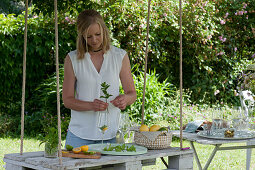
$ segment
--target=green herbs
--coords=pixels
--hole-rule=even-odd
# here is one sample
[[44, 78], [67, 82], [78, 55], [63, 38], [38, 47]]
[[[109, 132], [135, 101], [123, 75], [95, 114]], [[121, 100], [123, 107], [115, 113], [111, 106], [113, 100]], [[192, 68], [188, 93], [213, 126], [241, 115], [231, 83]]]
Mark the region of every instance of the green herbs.
[[43, 143], [45, 143], [45, 146], [47, 143], [48, 152], [51, 153], [58, 147], [58, 129], [54, 127], [50, 127], [46, 133], [46, 136], [44, 137], [39, 145], [39, 146]]
[[107, 148], [107, 146], [102, 150], [106, 151], [110, 151], [123, 152], [127, 151], [128, 152], [136, 152], [136, 149], [134, 145], [131, 145], [129, 148], [129, 146], [125, 144], [113, 146], [110, 144]]
[[105, 98], [106, 100], [107, 103], [107, 99], [112, 96], [112, 95], [107, 92], [107, 89], [111, 86], [105, 82], [104, 81], [101, 85], [101, 89], [104, 94], [104, 96], [100, 96], [100, 98]]
[[[101, 85], [101, 89], [104, 94], [104, 96], [100, 96], [100, 98], [105, 98], [106, 99], [106, 103], [107, 103], [107, 99], [112, 96], [112, 95], [107, 92], [107, 89], [111, 86], [105, 82], [104, 81]], [[107, 112], [109, 113], [108, 106], [107, 108]]]
[[106, 125], [104, 125], [100, 127], [100, 130], [104, 132], [108, 129], [108, 126]]

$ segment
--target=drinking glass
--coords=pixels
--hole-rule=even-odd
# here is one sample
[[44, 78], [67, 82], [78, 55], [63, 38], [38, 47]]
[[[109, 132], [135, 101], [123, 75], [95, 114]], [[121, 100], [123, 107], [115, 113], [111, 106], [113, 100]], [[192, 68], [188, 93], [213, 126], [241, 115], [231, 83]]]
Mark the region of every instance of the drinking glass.
[[241, 120], [240, 118], [236, 118], [232, 119], [233, 124], [233, 128], [237, 130], [240, 130]]
[[219, 130], [222, 129], [222, 123], [223, 123], [222, 119], [216, 118], [214, 120], [213, 118], [212, 127], [213, 133], [217, 135], [219, 132], [220, 134]]
[[236, 106], [231, 109], [232, 123], [234, 129], [239, 130], [240, 130], [240, 127], [243, 115], [242, 114], [242, 108], [237, 106], [236, 108]]
[[216, 135], [221, 132], [218, 131], [221, 129], [222, 129], [223, 125], [223, 119], [222, 121], [223, 116], [223, 112], [221, 108], [215, 108], [214, 110], [212, 120], [213, 118], [212, 123], [212, 132], [215, 136]]
[[207, 124], [204, 124], [203, 126], [206, 132], [207, 136], [210, 136], [211, 134], [211, 125]]
[[130, 128], [132, 125], [130, 118], [129, 120], [129, 115], [126, 113], [121, 113], [120, 116], [119, 128], [122, 133], [123, 133], [123, 137], [125, 136], [130, 129]]
[[236, 106], [232, 108], [231, 111], [231, 115], [233, 119], [239, 119], [243, 117], [243, 111], [241, 107], [237, 106]]
[[109, 126], [109, 122], [108, 113], [106, 112], [99, 112], [98, 117], [98, 121], [97, 128], [98, 126], [100, 133], [101, 131], [102, 137], [102, 145], [103, 143], [104, 135], [107, 130], [108, 130]]

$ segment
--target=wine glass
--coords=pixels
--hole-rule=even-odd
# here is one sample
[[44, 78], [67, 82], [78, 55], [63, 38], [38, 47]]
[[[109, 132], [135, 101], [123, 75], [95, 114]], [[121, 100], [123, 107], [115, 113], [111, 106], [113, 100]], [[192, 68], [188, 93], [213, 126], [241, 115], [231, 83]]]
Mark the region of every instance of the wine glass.
[[108, 114], [107, 112], [99, 112], [98, 117], [98, 121], [97, 126], [99, 129], [102, 135], [102, 145], [103, 143], [104, 135], [106, 131], [107, 131], [109, 127], [109, 123]]
[[129, 130], [130, 130], [131, 124], [131, 120], [129, 119], [129, 115], [126, 113], [121, 113], [120, 116], [119, 128], [120, 130], [123, 134], [124, 137]]

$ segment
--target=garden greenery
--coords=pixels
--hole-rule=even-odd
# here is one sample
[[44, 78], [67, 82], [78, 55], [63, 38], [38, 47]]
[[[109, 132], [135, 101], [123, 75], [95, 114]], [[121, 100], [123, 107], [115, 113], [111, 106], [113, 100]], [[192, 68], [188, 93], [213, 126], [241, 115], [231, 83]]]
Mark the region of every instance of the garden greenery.
[[[183, 2], [183, 87], [188, 91], [187, 95], [188, 103], [196, 104], [221, 105], [239, 105], [239, 99], [236, 95], [239, 74], [250, 64], [254, 62], [255, 52], [255, 3], [251, 0], [238, 1], [234, 0], [191, 0]], [[79, 2], [75, 0], [68, 1], [59, 0], [59, 49], [60, 63], [63, 64], [66, 54], [70, 51], [75, 49], [76, 35], [75, 21], [78, 13], [84, 9], [93, 8], [98, 10], [105, 19], [106, 23], [110, 30], [113, 44], [124, 49], [128, 52], [132, 66], [138, 65], [138, 71], [133, 71], [136, 81], [136, 87], [139, 95], [137, 101], [128, 109], [133, 118], [140, 121], [141, 107], [142, 75], [144, 67], [147, 9], [147, 2], [140, 0], [108, 0], [102, 1], [96, 0]], [[178, 99], [172, 96], [178, 96], [179, 78], [179, 51], [178, 0], [165, 1], [157, 0], [151, 0], [148, 64], [149, 70], [153, 70], [149, 74], [146, 98], [146, 108], [146, 121], [150, 122], [160, 114], [166, 119], [179, 117], [174, 115], [178, 113]], [[51, 0], [43, 1], [35, 0], [33, 8], [29, 9], [26, 90], [26, 98], [25, 113], [28, 126], [37, 127], [36, 122], [46, 110], [50, 114], [56, 114], [55, 87], [55, 67], [54, 44], [55, 35], [53, 13], [53, 6]], [[24, 24], [24, 13], [18, 15], [8, 14], [0, 14], [0, 49], [1, 53], [0, 62], [0, 76], [2, 80], [0, 88], [0, 116], [5, 119], [12, 117], [18, 124], [21, 107], [22, 67]], [[61, 113], [69, 115], [69, 110], [61, 106]], [[9, 127], [14, 124], [10, 122], [3, 127]]]

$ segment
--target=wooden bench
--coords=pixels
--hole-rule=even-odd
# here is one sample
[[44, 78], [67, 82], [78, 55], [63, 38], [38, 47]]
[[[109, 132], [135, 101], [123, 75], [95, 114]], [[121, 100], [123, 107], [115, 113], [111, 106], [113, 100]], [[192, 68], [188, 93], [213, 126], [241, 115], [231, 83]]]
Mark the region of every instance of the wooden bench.
[[61, 170], [90, 170], [94, 169], [115, 170], [141, 170], [143, 166], [153, 164], [150, 162], [155, 162], [156, 158], [160, 158], [164, 160], [164, 156], [168, 158], [168, 164], [166, 168], [169, 170], [171, 169], [182, 170], [189, 170], [193, 169], [193, 150], [180, 150], [180, 148], [175, 147], [171, 147], [171, 148], [159, 150], [150, 150], [145, 154], [130, 156], [120, 156], [104, 155], [99, 159], [75, 159], [71, 158], [63, 157], [63, 162], [60, 166], [58, 158], [44, 158], [44, 151], [34, 152], [27, 152], [22, 155], [16, 153], [8, 154], [4, 155], [4, 162], [6, 162], [6, 170], [27, 170], [31, 169], [46, 170], [52, 169]]

